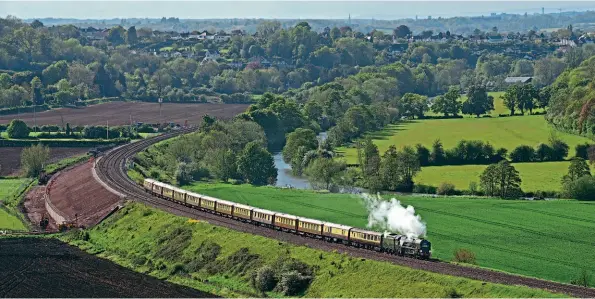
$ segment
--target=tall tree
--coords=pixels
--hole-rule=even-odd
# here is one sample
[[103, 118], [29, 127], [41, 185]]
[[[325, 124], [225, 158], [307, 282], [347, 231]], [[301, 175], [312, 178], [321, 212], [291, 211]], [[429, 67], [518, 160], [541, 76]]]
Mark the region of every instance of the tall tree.
[[513, 85], [508, 88], [502, 97], [503, 102], [506, 107], [510, 110], [510, 116], [514, 115], [518, 100], [519, 96], [520, 89], [518, 85]]
[[408, 26], [404, 25], [401, 25], [399, 26], [393, 30], [393, 33], [395, 37], [400, 38], [405, 38], [412, 33]]
[[274, 160], [271, 154], [257, 142], [249, 142], [246, 146], [238, 158], [238, 173], [248, 182], [254, 185], [261, 185], [272, 184], [276, 183], [277, 171], [274, 164]]
[[437, 139], [433, 142], [432, 149], [430, 156], [430, 162], [434, 165], [443, 165], [446, 161], [446, 156], [445, 151], [443, 147], [443, 145], [440, 139]]
[[483, 114], [485, 114], [494, 109], [493, 97], [488, 95], [485, 85], [472, 84], [474, 85], [470, 86], [467, 95], [467, 100], [463, 104], [462, 108], [462, 112], [469, 115], [475, 115], [478, 117]]
[[432, 111], [435, 113], [442, 113], [446, 116], [452, 115], [456, 115], [460, 112], [462, 104], [458, 100], [460, 97], [460, 88], [456, 87], [450, 87], [448, 91], [445, 95], [437, 97], [432, 105]]
[[521, 179], [517, 170], [507, 160], [503, 160], [498, 163], [489, 165], [480, 176], [480, 184], [485, 193], [489, 196], [497, 196], [503, 198], [513, 198], [523, 194], [520, 187]]
[[562, 181], [564, 184], [575, 181], [584, 176], [591, 176], [590, 168], [585, 159], [577, 157], [572, 158], [569, 166], [567, 175], [563, 177]]
[[302, 160], [303, 156], [299, 158], [298, 151], [301, 146], [307, 151], [316, 149], [318, 145], [318, 141], [316, 137], [316, 133], [309, 129], [299, 128], [294, 131], [288, 134], [286, 139], [286, 143], [284, 147], [282, 152], [283, 158], [286, 163], [290, 163], [294, 158], [298, 161]]
[[347, 167], [344, 162], [333, 160], [335, 159], [321, 158], [317, 158], [307, 167], [305, 171], [308, 178], [312, 185], [319, 185], [326, 190], [330, 190], [333, 185], [339, 183], [341, 175]]
[[35, 177], [39, 175], [45, 164], [49, 158], [50, 150], [47, 146], [44, 146], [40, 144], [37, 144], [23, 150], [21, 154], [21, 164], [25, 172], [28, 177]]
[[126, 33], [126, 42], [130, 45], [134, 45], [138, 42], [138, 38], [137, 33], [135, 26], [131, 26]]

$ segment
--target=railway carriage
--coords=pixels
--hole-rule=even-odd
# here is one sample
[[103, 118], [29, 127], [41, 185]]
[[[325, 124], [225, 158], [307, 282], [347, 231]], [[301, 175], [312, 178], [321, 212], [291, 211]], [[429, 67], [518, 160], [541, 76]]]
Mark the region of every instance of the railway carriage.
[[176, 202], [177, 201], [181, 202], [185, 204], [186, 202], [187, 191], [177, 188], [173, 188], [173, 198]]
[[274, 225], [279, 228], [288, 230], [293, 231], [297, 231], [298, 218], [295, 216], [287, 214], [279, 213], [275, 213], [274, 218]]
[[153, 193], [154, 193], [163, 198], [167, 198], [166, 194], [170, 194], [171, 196], [171, 191], [167, 191], [170, 190], [171, 190], [169, 186], [169, 185], [159, 182], [155, 182], [153, 185]]
[[238, 218], [246, 220], [251, 220], [253, 207], [241, 204], [235, 204], [232, 216]]
[[207, 210], [212, 211], [214, 212], [216, 208], [215, 207], [218, 200], [218, 199], [209, 196], [201, 195], [200, 198], [200, 207]]
[[353, 228], [352, 228], [349, 235], [350, 239], [349, 240], [357, 246], [364, 247], [370, 249], [381, 250], [382, 239], [382, 235], [381, 233]]
[[148, 192], [152, 191], [153, 187], [153, 185], [156, 181], [152, 179], [145, 179], [143, 182], [143, 186], [146, 191]]
[[219, 199], [217, 199], [216, 204], [215, 211], [221, 214], [225, 215], [232, 216], [235, 204], [232, 202], [227, 201]]
[[186, 204], [192, 206], [199, 207], [200, 205], [200, 195], [192, 192], [188, 192], [186, 195]]
[[252, 221], [263, 224], [271, 226], [273, 225], [274, 217], [275, 213], [271, 211], [266, 210], [262, 209], [254, 208], [252, 210]]
[[350, 230], [353, 228], [352, 227], [333, 223], [325, 222], [323, 226], [323, 230], [322, 235], [329, 241], [340, 242], [338, 241], [347, 242], [349, 239]]
[[175, 199], [173, 197], [174, 187], [166, 184], [163, 184], [162, 189], [162, 193], [163, 197], [167, 199], [171, 200]]
[[318, 237], [322, 237], [322, 233], [323, 227], [324, 225], [322, 221], [311, 219], [299, 217], [298, 220], [297, 231], [304, 234], [308, 235], [312, 235]]

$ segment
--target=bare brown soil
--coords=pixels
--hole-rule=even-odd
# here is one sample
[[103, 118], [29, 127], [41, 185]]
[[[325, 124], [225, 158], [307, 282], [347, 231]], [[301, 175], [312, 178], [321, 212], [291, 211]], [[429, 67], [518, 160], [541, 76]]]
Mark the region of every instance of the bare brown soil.
[[49, 220], [49, 224], [45, 231], [48, 232], [56, 232], [58, 229], [56, 224], [54, 220], [48, 214], [45, 206], [44, 195], [46, 188], [45, 186], [34, 186], [26, 195], [23, 204], [22, 211], [27, 217], [34, 231], [41, 231], [40, 222], [45, 216]]
[[[24, 147], [0, 147], [0, 176], [16, 176], [19, 174], [20, 166], [20, 161], [21, 153]], [[86, 153], [90, 148], [86, 147], [79, 147], [75, 148], [71, 147], [56, 147], [50, 149], [50, 158], [49, 163], [53, 163], [63, 159], [69, 157]]]
[[[182, 125], [187, 121], [189, 125], [193, 125], [199, 124], [205, 114], [221, 119], [229, 119], [238, 114], [243, 112], [248, 108], [248, 104], [206, 104], [166, 103], [162, 104], [161, 118], [159, 103], [135, 102], [112, 102], [80, 108], [63, 108], [46, 111], [36, 114], [36, 121], [37, 125], [59, 125], [69, 123], [72, 125], [105, 125], [107, 121], [111, 125], [124, 125], [137, 122], [152, 123], [162, 123], [173, 122]], [[33, 113], [17, 114], [0, 116], [0, 123], [8, 123], [13, 119], [20, 119], [32, 126], [34, 123], [34, 117]]]
[[129, 297], [142, 298], [146, 297], [157, 298], [178, 298], [182, 297], [211, 298], [216, 296], [186, 287], [170, 283], [132, 271], [107, 260], [96, 257], [55, 239], [37, 238], [1, 238], [0, 244], [0, 297], [41, 298], [116, 298]]
[[89, 227], [95, 225], [104, 217], [110, 213], [120, 202], [120, 198], [109, 191], [96, 181], [92, 174], [91, 170], [93, 166], [92, 162], [86, 162], [71, 169], [60, 172], [51, 185], [49, 192], [50, 200], [57, 210], [59, 210], [68, 220], [76, 220], [76, 225], [79, 226]]

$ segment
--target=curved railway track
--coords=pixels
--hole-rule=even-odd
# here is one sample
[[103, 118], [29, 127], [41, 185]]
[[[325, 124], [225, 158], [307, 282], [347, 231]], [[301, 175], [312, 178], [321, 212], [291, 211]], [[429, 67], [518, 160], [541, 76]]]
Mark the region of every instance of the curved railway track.
[[301, 236], [269, 229], [204, 212], [155, 197], [145, 192], [143, 188], [130, 179], [127, 175], [125, 167], [126, 161], [131, 158], [138, 152], [157, 142], [193, 131], [193, 129], [184, 129], [121, 146], [112, 150], [99, 159], [96, 164], [97, 177], [107, 186], [130, 200], [141, 202], [177, 215], [203, 220], [213, 224], [248, 233], [255, 234], [291, 243], [329, 251], [334, 250], [347, 253], [353, 256], [358, 257], [390, 262], [395, 264], [432, 272], [490, 282], [511, 285], [519, 285], [547, 290], [552, 292], [563, 293], [571, 296], [595, 298], [595, 289], [509, 274], [486, 269], [462, 266], [438, 261], [426, 261], [396, 256], [347, 246], [335, 243], [330, 243]]

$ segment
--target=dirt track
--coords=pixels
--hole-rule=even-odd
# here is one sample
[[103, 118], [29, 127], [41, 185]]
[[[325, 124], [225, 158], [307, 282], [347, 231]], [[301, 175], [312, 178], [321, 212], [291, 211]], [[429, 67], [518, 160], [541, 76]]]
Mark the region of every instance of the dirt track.
[[77, 225], [81, 226], [89, 227], [96, 224], [116, 207], [120, 201], [119, 197], [110, 192], [97, 182], [93, 176], [91, 170], [93, 166], [92, 162], [86, 162], [71, 169], [61, 172], [56, 178], [51, 179], [56, 181], [51, 183], [50, 194], [50, 200], [56, 208], [68, 219], [74, 220], [77, 219]]
[[[0, 176], [15, 176], [19, 174], [20, 164], [20, 159], [21, 153], [24, 147], [0, 147], [0, 164], [1, 168], [0, 172]], [[53, 163], [68, 157], [86, 153], [90, 148], [82, 147], [78, 148], [66, 147], [54, 147], [50, 149], [50, 159], [48, 163]]]
[[162, 281], [158, 279], [132, 271], [109, 261], [91, 255], [54, 239], [36, 238], [0, 238], [0, 297], [42, 297], [51, 298], [78, 297], [83, 298], [96, 297], [106, 298], [135, 297], [139, 298], [148, 297], [156, 298], [170, 297], [174, 298], [183, 297], [216, 297], [208, 293]]
[[[123, 125], [130, 124], [131, 118], [133, 123], [139, 122], [150, 123], [156, 123], [173, 122], [183, 125], [186, 120], [191, 124], [199, 124], [205, 114], [221, 119], [229, 119], [249, 108], [247, 104], [202, 104], [166, 103], [162, 104], [162, 117], [160, 117], [159, 103], [135, 102], [112, 102], [107, 103], [80, 108], [63, 108], [46, 111], [36, 114], [36, 121], [37, 125], [60, 125], [68, 123], [72, 125], [105, 125], [107, 120], [110, 125]], [[33, 113], [15, 114], [10, 115], [0, 116], [0, 123], [8, 123], [13, 119], [17, 118], [23, 120], [28, 124], [32, 126], [34, 123]]]

